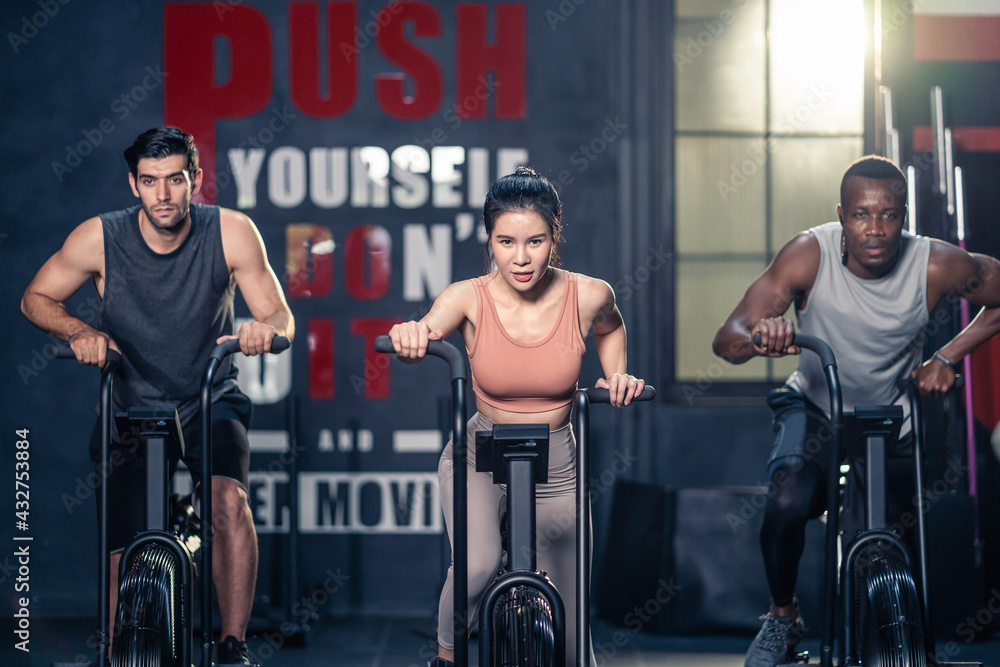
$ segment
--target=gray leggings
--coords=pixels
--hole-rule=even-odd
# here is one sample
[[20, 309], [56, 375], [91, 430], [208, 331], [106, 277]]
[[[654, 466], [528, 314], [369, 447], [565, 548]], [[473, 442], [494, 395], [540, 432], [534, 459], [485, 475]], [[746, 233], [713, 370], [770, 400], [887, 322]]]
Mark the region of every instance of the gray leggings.
[[[572, 428], [568, 425], [550, 433], [548, 483], [536, 486], [536, 543], [538, 568], [546, 572], [560, 593], [566, 611], [567, 664], [575, 664], [576, 585], [575, 521], [576, 443]], [[500, 568], [501, 553], [500, 518], [506, 503], [506, 485], [494, 485], [491, 473], [475, 473], [475, 432], [491, 430], [494, 422], [477, 413], [468, 421], [468, 576], [469, 612], [471, 623], [475, 625], [482, 596]], [[449, 651], [454, 649], [453, 561], [439, 600], [438, 643]], [[441, 497], [449, 540], [453, 545], [453, 450], [450, 441], [441, 455], [438, 471]]]

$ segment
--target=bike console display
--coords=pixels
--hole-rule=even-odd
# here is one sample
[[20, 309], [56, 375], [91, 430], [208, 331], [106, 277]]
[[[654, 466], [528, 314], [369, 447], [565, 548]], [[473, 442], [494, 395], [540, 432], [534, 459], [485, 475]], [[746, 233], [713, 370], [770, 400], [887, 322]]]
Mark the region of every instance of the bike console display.
[[114, 415], [121, 443], [126, 447], [133, 448], [138, 446], [137, 453], [142, 456], [145, 449], [142, 445], [150, 438], [163, 438], [166, 444], [167, 455], [172, 458], [180, 458], [184, 455], [185, 447], [177, 409], [168, 410], [149, 407], [130, 407], [127, 412], [119, 412]]
[[549, 440], [548, 424], [494, 424], [492, 431], [476, 431], [476, 472], [492, 472], [494, 484], [504, 484], [508, 482], [508, 461], [529, 460], [534, 462], [534, 483], [539, 484], [547, 483]]

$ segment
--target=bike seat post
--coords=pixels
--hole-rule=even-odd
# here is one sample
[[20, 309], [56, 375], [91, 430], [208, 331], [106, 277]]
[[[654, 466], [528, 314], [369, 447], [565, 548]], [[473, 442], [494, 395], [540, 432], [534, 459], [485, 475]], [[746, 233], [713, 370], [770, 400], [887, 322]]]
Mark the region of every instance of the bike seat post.
[[888, 457], [891, 446], [897, 441], [903, 416], [901, 406], [856, 406], [855, 417], [863, 440], [865, 467], [864, 479], [865, 499], [865, 530], [885, 529], [888, 524]]
[[887, 503], [887, 486], [885, 482], [887, 475], [888, 460], [885, 436], [880, 434], [868, 434], [865, 439], [865, 456], [866, 460], [865, 475], [866, 502], [865, 507], [865, 528], [870, 529], [880, 529], [886, 527]]
[[536, 484], [548, 482], [548, 459], [549, 433], [547, 424], [495, 424], [492, 431], [477, 432], [477, 444], [476, 469], [480, 472], [491, 472], [494, 484], [507, 484], [508, 566], [509, 571], [535, 571], [537, 560], [535, 549], [536, 514], [535, 510]]
[[144, 459], [145, 477], [145, 530], [150, 531], [167, 531], [170, 524], [169, 461], [171, 457], [178, 459], [184, 455], [184, 440], [176, 409], [168, 410], [137, 406], [116, 415], [119, 433], [126, 434], [137, 442], [139, 456]]
[[509, 567], [513, 571], [521, 570], [536, 571], [535, 536], [536, 523], [535, 506], [535, 462], [533, 456], [507, 456], [508, 480], [507, 504], [508, 508]]
[[146, 530], [166, 530], [168, 525], [168, 515], [169, 505], [167, 484], [168, 470], [166, 437], [160, 433], [146, 438], [144, 443], [146, 462]]

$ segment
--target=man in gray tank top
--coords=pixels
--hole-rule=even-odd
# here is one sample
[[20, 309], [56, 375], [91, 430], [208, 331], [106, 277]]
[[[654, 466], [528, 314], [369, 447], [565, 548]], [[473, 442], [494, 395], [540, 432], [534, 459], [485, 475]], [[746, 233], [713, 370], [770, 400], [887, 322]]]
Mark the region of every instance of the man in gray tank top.
[[[787, 242], [761, 276], [756, 279], [717, 334], [712, 346], [715, 354], [737, 365], [755, 356], [779, 357], [801, 352], [791, 343], [795, 327], [784, 315], [793, 303], [802, 333], [814, 335], [829, 343], [837, 355], [845, 412], [857, 405], [882, 405], [900, 401], [899, 379], [915, 376], [923, 394], [941, 394], [953, 385], [955, 364], [1000, 331], [1000, 264], [993, 258], [968, 253], [943, 241], [908, 235], [905, 231], [907, 183], [898, 167], [884, 158], [869, 156], [852, 163], [843, 176], [836, 222], [810, 229]], [[804, 547], [806, 522], [825, 511], [828, 452], [822, 444], [829, 443], [828, 398], [820, 362], [811, 354], [800, 357], [797, 369], [783, 387], [768, 395], [776, 437], [769, 463], [769, 495], [761, 531], [761, 544], [772, 602], [759, 632], [747, 654], [746, 667], [768, 667], [790, 661], [805, 629], [794, 598], [799, 563]], [[921, 365], [925, 326], [931, 311], [942, 297], [960, 296], [983, 308], [977, 319]], [[752, 336], [761, 333], [761, 346], [754, 346]]]
[[[294, 321], [254, 223], [242, 212], [190, 202], [201, 186], [203, 175], [193, 137], [174, 127], [147, 130], [125, 152], [131, 188], [140, 201], [137, 206], [92, 217], [78, 226], [30, 283], [22, 300], [22, 311], [33, 324], [68, 342], [80, 363], [104, 367], [108, 348], [122, 352], [123, 360], [115, 385], [115, 410], [136, 406], [178, 408], [193, 475], [199, 471], [200, 424], [197, 413], [200, 384], [212, 347], [226, 339], [239, 339], [243, 354], [266, 354], [275, 335], [294, 338]], [[216, 526], [212, 568], [222, 623], [217, 664], [251, 664], [245, 641], [256, 579], [257, 540], [247, 495], [250, 401], [237, 387], [235, 367], [226, 362], [213, 389], [213, 457], [212, 522]], [[111, 628], [113, 633], [119, 559], [123, 548], [142, 527], [143, 467], [133, 451], [116, 443], [115, 465], [107, 480], [113, 514], [108, 527], [111, 555]], [[62, 304], [90, 279], [101, 297], [100, 324], [96, 327], [70, 315]], [[238, 285], [254, 319], [234, 333], [233, 296]], [[99, 450], [96, 436], [91, 443], [92, 458]]]

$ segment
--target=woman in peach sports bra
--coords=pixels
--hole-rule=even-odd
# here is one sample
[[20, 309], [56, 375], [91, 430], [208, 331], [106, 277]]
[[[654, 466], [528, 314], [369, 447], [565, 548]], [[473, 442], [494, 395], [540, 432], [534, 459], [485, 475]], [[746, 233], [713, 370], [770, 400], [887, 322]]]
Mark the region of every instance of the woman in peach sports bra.
[[[562, 206], [553, 185], [533, 170], [523, 167], [495, 182], [488, 193], [482, 214], [494, 271], [478, 278], [453, 283], [439, 295], [423, 319], [394, 325], [389, 333], [399, 359], [416, 363], [425, 357], [428, 340], [443, 340], [457, 330], [463, 338], [470, 361], [477, 411], [468, 424], [468, 529], [469, 615], [475, 620], [482, 594], [498, 571], [501, 557], [500, 510], [505, 505], [504, 488], [493, 484], [491, 474], [475, 472], [475, 431], [491, 430], [493, 423], [549, 423], [550, 433], [548, 483], [536, 486], [536, 535], [560, 535], [536, 555], [539, 569], [546, 571], [564, 599], [566, 614], [567, 664], [575, 664], [575, 526], [566, 530], [566, 518], [575, 516], [575, 438], [569, 423], [573, 396], [581, 370], [586, 338], [592, 330], [604, 376], [593, 385], [609, 389], [613, 406], [628, 405], [642, 390], [645, 382], [626, 373], [626, 331], [611, 288], [606, 282], [557, 268]], [[439, 602], [438, 631], [439, 652], [430, 667], [451, 666], [454, 659], [452, 568], [450, 568]], [[449, 442], [439, 461], [439, 482], [447, 529], [452, 540], [452, 446]]]

